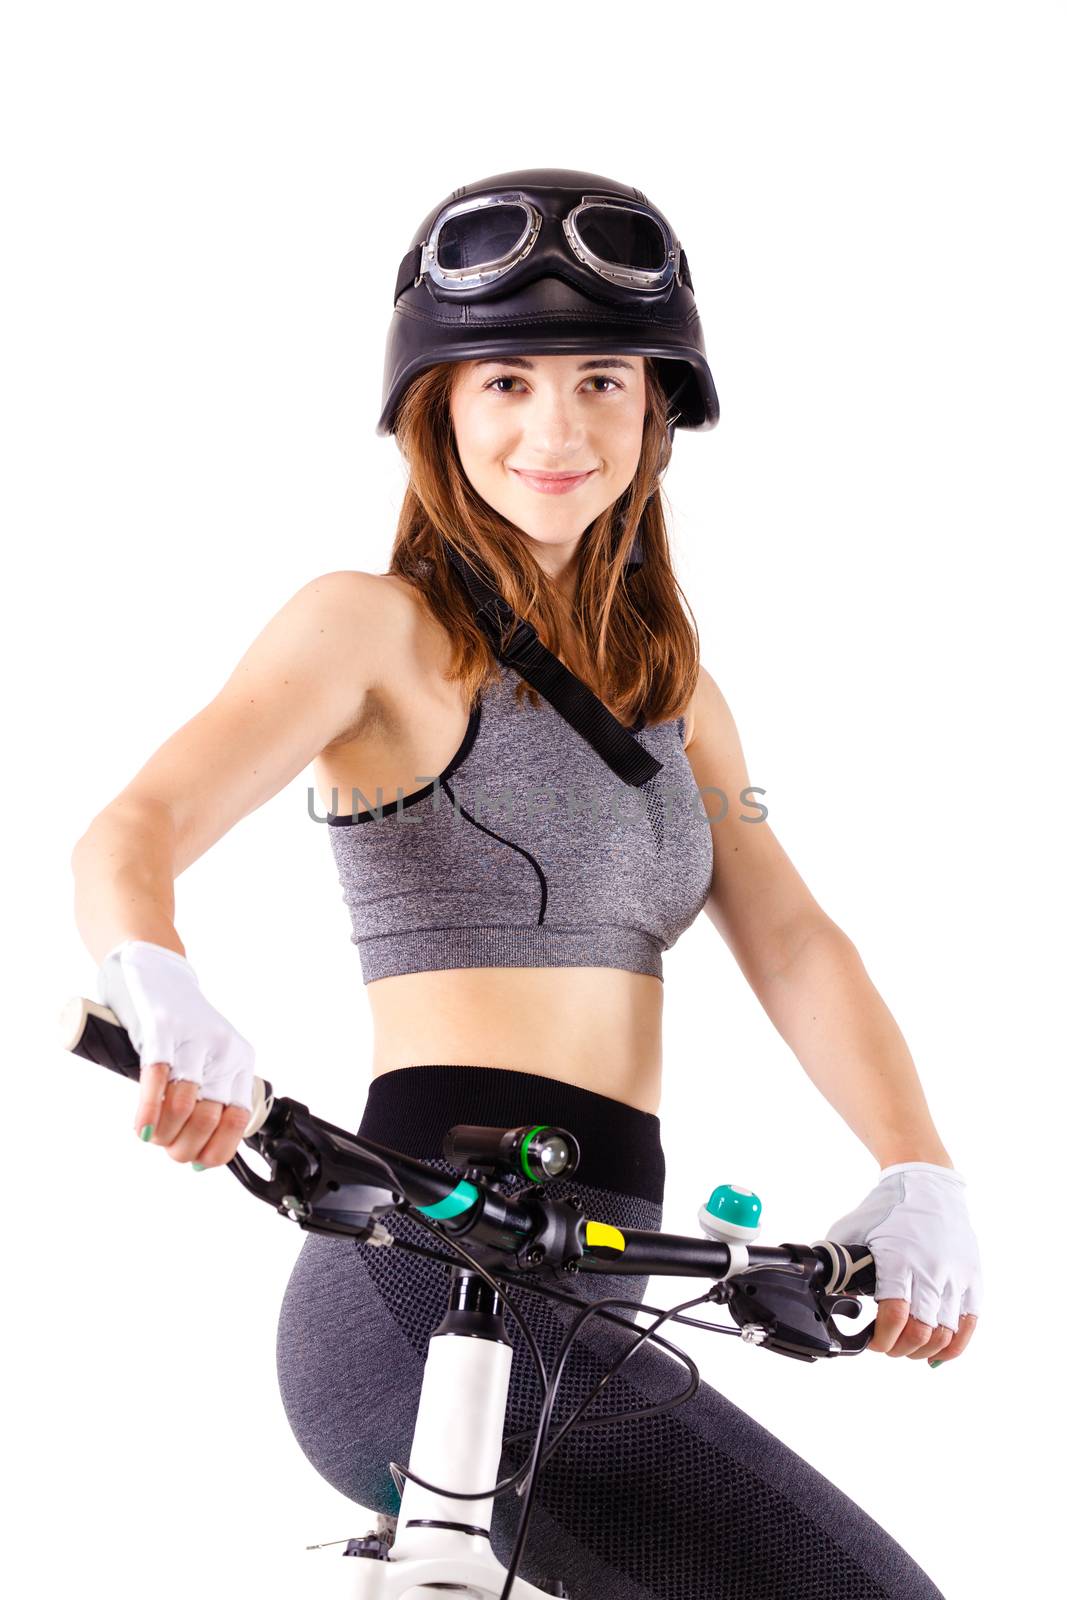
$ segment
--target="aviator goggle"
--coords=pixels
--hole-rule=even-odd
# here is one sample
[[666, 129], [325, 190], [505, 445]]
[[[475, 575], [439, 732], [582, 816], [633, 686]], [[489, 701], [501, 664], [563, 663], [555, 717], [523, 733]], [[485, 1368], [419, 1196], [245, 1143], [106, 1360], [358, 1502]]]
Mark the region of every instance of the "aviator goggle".
[[[401, 265], [394, 297], [426, 281], [448, 297], [480, 294], [505, 280], [508, 289], [555, 271], [588, 289], [591, 282], [608, 289], [610, 299], [625, 299], [631, 294], [666, 296], [676, 279], [692, 288], [684, 252], [665, 218], [651, 207], [624, 198], [586, 195], [566, 213], [553, 213], [523, 192], [511, 191], [466, 198], [447, 205], [437, 214], [428, 237], [408, 253]], [[573, 271], [576, 262], [582, 277]]]

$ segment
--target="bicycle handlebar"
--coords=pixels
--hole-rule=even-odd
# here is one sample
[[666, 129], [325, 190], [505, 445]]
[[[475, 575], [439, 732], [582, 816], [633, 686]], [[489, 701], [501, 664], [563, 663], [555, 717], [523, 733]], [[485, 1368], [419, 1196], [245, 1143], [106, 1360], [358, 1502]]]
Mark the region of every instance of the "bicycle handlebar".
[[[696, 1277], [718, 1282], [713, 1298], [727, 1305], [744, 1339], [798, 1359], [860, 1353], [873, 1335], [873, 1321], [857, 1334], [845, 1334], [831, 1321], [834, 1314], [856, 1318], [862, 1310], [856, 1296], [875, 1292], [875, 1267], [868, 1245], [822, 1241], [814, 1245], [787, 1243], [775, 1248], [725, 1243], [718, 1240], [610, 1227], [585, 1216], [576, 1200], [550, 1198], [542, 1193], [506, 1194], [483, 1169], [469, 1168], [458, 1177], [319, 1119], [300, 1102], [275, 1096], [270, 1084], [256, 1077], [245, 1142], [270, 1164], [270, 1177], [262, 1176], [239, 1153], [227, 1164], [247, 1190], [308, 1230], [390, 1242], [378, 1218], [393, 1208], [416, 1208], [439, 1233], [479, 1247], [479, 1259], [506, 1265], [531, 1278], [581, 1272]], [[113, 1011], [97, 1002], [75, 996], [61, 1011], [62, 1042], [65, 1049], [135, 1081], [141, 1076], [138, 1052]]]

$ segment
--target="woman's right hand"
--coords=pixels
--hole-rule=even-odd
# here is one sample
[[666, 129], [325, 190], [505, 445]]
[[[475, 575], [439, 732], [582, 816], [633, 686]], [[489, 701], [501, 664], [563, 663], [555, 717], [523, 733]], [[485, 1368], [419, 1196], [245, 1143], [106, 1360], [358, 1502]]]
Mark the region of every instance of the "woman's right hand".
[[250, 1119], [254, 1073], [254, 1049], [204, 997], [190, 963], [177, 952], [144, 940], [125, 940], [110, 952], [98, 969], [98, 996], [120, 1019], [140, 1057], [139, 1099], [134, 1127], [140, 1137], [164, 1147], [172, 1159], [205, 1167], [224, 1165], [234, 1157]]

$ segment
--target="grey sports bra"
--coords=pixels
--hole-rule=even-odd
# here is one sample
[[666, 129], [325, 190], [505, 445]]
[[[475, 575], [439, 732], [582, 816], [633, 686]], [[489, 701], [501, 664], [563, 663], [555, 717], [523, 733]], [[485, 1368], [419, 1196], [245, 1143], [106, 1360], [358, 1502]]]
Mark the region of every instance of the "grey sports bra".
[[537, 707], [515, 701], [516, 670], [501, 665], [501, 680], [487, 684], [473, 706], [461, 747], [435, 781], [390, 802], [354, 793], [368, 808], [326, 819], [365, 983], [401, 973], [458, 968], [606, 966], [663, 978], [661, 955], [697, 917], [710, 891], [713, 860], [711, 829], [684, 747], [684, 718], [630, 731], [663, 767], [640, 788], [625, 783], [543, 696]]

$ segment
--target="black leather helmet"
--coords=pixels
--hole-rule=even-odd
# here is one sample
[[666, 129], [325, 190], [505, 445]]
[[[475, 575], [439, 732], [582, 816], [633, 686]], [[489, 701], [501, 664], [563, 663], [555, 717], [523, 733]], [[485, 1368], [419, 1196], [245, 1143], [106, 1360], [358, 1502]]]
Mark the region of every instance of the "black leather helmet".
[[638, 191], [597, 175], [563, 169], [528, 169], [493, 176], [458, 190], [432, 210], [420, 226], [398, 272], [386, 352], [380, 434], [393, 433], [398, 404], [414, 376], [438, 362], [518, 354], [632, 353], [652, 359], [668, 398], [669, 428], [711, 429], [719, 418], [718, 398], [708, 363], [686, 255], [666, 218]]

